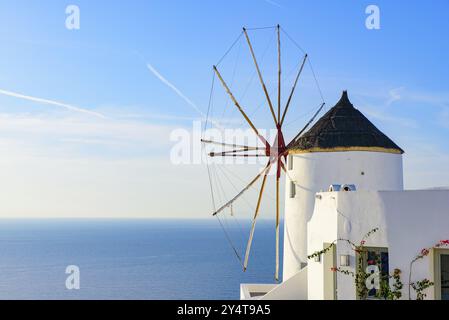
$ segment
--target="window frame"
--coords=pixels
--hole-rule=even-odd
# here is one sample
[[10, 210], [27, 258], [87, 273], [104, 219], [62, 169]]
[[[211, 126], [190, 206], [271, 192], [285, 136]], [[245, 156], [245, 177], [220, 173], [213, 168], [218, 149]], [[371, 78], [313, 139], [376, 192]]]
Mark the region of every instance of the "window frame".
[[294, 182], [292, 181], [290, 181], [290, 199], [292, 199], [296, 198], [296, 186]]
[[[390, 259], [388, 247], [364, 247], [364, 251], [365, 250], [363, 254], [366, 255], [364, 259], [363, 266], [364, 271], [368, 265], [367, 261], [368, 255], [367, 257], [368, 252], [374, 252], [377, 254], [387, 253], [388, 257], [388, 268], [387, 273], [389, 274], [390, 263], [389, 262]], [[356, 253], [355, 271], [357, 272], [360, 254], [361, 253]], [[355, 288], [356, 292], [356, 298], [357, 300], [361, 300], [360, 296], [358, 295], [357, 288]], [[382, 298], [370, 297], [369, 296], [366, 298], [370, 300], [375, 299], [380, 299]], [[382, 278], [382, 269], [380, 265], [380, 275]], [[384, 281], [386, 280], [381, 278], [380, 281]], [[389, 281], [388, 278], [387, 281]]]
[[444, 255], [449, 255], [449, 249], [445, 248], [433, 248], [432, 251], [432, 259], [429, 260], [431, 260], [433, 273], [432, 277], [432, 281], [434, 284], [434, 299], [437, 300], [441, 300], [441, 256]]
[[288, 169], [289, 171], [293, 170], [293, 157], [292, 155], [288, 155], [287, 166], [288, 164]]

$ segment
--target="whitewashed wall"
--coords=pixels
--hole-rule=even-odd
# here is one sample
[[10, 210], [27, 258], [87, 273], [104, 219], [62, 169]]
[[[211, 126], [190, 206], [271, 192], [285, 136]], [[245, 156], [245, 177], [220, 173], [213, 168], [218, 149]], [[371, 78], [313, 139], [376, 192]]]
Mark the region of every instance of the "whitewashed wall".
[[[430, 190], [418, 191], [395, 191], [384, 192], [368, 191], [321, 193], [321, 200], [317, 200], [313, 217], [308, 225], [309, 231], [308, 240], [309, 254], [321, 249], [324, 242], [330, 242], [338, 238], [346, 238], [358, 243], [369, 230], [375, 227], [380, 227], [379, 231], [367, 240], [366, 246], [383, 247], [388, 247], [390, 272], [397, 268], [402, 269], [402, 278], [404, 285], [403, 298], [408, 299], [407, 285], [410, 261], [420, 252], [422, 248], [430, 247], [440, 240], [449, 238], [449, 190]], [[308, 299], [323, 299], [323, 269], [322, 262], [309, 261], [308, 270]], [[356, 299], [354, 283], [352, 277], [337, 273], [337, 291], [338, 299]], [[412, 281], [421, 280], [425, 278], [433, 279], [432, 264], [429, 256], [414, 264]], [[355, 255], [352, 249], [345, 243], [339, 241], [337, 249], [337, 257], [341, 254], [350, 254], [350, 269], [354, 272], [355, 262]], [[433, 299], [434, 289], [429, 289], [427, 299]]]
[[311, 218], [315, 202], [315, 193], [322, 191], [327, 191], [331, 184], [355, 184], [358, 190], [403, 190], [403, 182], [402, 155], [376, 152], [350, 151], [352, 152], [325, 152], [297, 154], [293, 156], [293, 169], [289, 171], [289, 175], [296, 183], [296, 198], [290, 199], [290, 179], [286, 179], [284, 246], [283, 277], [284, 281], [296, 274], [300, 269], [302, 264], [307, 263], [307, 223]]

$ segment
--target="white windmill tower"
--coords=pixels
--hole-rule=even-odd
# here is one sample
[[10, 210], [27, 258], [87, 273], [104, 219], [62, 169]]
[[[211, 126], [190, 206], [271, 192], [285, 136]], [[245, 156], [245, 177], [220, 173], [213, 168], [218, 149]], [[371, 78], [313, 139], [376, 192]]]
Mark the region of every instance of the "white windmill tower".
[[360, 190], [403, 190], [402, 149], [378, 129], [359, 111], [350, 102], [346, 91], [344, 91], [340, 101], [323, 116], [311, 129], [288, 144], [289, 156], [286, 185], [283, 276], [284, 281], [296, 274], [307, 262], [307, 224], [313, 213], [316, 192], [328, 190], [331, 186], [353, 188]]

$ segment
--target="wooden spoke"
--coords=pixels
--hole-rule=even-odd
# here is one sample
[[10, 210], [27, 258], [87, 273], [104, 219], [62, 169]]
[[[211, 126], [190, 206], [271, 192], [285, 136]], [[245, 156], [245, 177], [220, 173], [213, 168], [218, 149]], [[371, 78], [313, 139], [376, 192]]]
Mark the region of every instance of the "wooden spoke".
[[285, 117], [291, 102], [291, 100], [295, 91], [297, 84], [297, 83], [302, 72], [306, 61], [308, 56], [307, 53], [304, 57], [300, 68], [295, 79], [291, 92], [287, 101], [287, 103], [283, 113], [282, 118], [280, 121], [280, 125], [281, 127], [285, 119]]
[[281, 159], [280, 164], [280, 165], [282, 169], [286, 174], [287, 172], [287, 171], [283, 162], [282, 161]]
[[280, 26], [278, 23], [277, 27], [278, 45], [278, 107], [277, 120], [278, 124], [280, 123], [281, 97], [281, 51], [280, 32]]
[[267, 165], [253, 180], [233, 198], [213, 213], [213, 216], [215, 216], [227, 208], [231, 205], [239, 198], [251, 187], [256, 183], [259, 178], [267, 172], [268, 172], [271, 167], [273, 163], [272, 161], [269, 161]]
[[253, 219], [250, 233], [249, 238], [246, 249], [244, 262], [243, 266], [245, 272], [246, 271], [248, 263], [249, 256], [253, 239], [256, 224], [258, 215], [265, 186], [268, 174], [271, 166], [271, 164], [266, 168], [269, 169], [265, 171], [257, 203], [254, 216]]
[[201, 142], [211, 144], [223, 146], [237, 148], [246, 148], [249, 150], [259, 150], [261, 149], [265, 150], [264, 148], [247, 146], [245, 145], [232, 144], [220, 142], [210, 140], [202, 139], [201, 138]]
[[[243, 156], [243, 155], [239, 153], [244, 152], [253, 151], [264, 150], [265, 152], [265, 148], [263, 148], [257, 149], [259, 148], [254, 149], [242, 148], [243, 149], [238, 149], [220, 152], [210, 152], [209, 155], [210, 157], [223, 156], [232, 155], [239, 156]], [[268, 156], [265, 154], [261, 156]], [[251, 155], [254, 156], [254, 155], [255, 154]], [[250, 155], [252, 154], [247, 154]]]
[[318, 110], [316, 112], [313, 116], [303, 128], [292, 140], [288, 145], [288, 146], [296, 141], [309, 126], [315, 119], [321, 111], [325, 105], [325, 103], [322, 103]]
[[246, 29], [244, 27], [243, 30], [251, 53], [261, 84], [264, 92], [274, 121], [276, 125], [278, 125], [278, 121], [277, 121], [276, 117], [271, 100], [269, 96], [268, 91], [266, 87], [259, 67], [253, 48]]
[[267, 157], [267, 155], [265, 154], [228, 154], [218, 153], [220, 154], [209, 155], [212, 157], [220, 156], [221, 157], [235, 157], [233, 158], [241, 157], [245, 158], [254, 157]]
[[270, 146], [266, 139], [262, 136], [259, 133], [257, 129], [243, 110], [242, 108], [232, 93], [216, 67], [217, 66], [213, 66], [214, 70], [221, 82], [226, 91], [235, 105], [238, 109], [249, 125], [253, 130], [258, 137], [263, 143], [268, 149]]

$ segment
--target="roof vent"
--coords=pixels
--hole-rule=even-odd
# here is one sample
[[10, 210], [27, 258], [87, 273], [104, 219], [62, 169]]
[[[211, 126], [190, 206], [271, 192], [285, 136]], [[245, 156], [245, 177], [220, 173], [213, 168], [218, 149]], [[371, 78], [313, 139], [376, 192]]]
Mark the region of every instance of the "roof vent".
[[330, 192], [337, 192], [341, 191], [341, 185], [339, 184], [332, 184], [331, 186], [330, 184], [329, 191]]
[[347, 192], [351, 191], [355, 191], [357, 190], [355, 185], [353, 184], [342, 184], [344, 185], [336, 184], [332, 184], [331, 186], [330, 184], [328, 191], [331, 192], [338, 192], [343, 191]]
[[353, 184], [344, 184], [341, 188], [342, 191], [347, 191], [345, 192], [352, 191], [356, 191], [356, 186]]

